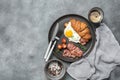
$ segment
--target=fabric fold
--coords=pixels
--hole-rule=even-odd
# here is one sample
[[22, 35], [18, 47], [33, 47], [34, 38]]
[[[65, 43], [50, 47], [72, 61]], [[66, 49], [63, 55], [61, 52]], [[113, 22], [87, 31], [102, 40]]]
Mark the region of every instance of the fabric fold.
[[96, 38], [97, 40], [93, 49], [90, 54], [86, 57], [81, 59], [80, 60], [75, 62], [71, 64], [67, 70], [68, 74], [72, 76], [74, 79], [79, 80], [87, 80], [89, 78], [91, 80], [101, 80], [105, 78], [109, 77], [110, 72], [117, 66], [115, 65], [119, 65], [120, 63], [120, 48], [119, 44], [115, 38], [111, 30], [103, 23], [102, 22], [101, 26], [96, 29], [96, 33], [97, 37]]

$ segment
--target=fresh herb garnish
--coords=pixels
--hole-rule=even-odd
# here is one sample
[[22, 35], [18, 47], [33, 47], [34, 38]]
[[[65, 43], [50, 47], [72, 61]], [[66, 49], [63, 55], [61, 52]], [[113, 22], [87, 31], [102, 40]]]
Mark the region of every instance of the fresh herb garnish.
[[87, 50], [87, 47], [79, 43], [76, 43], [78, 44], [74, 44], [78, 47], [84, 52]]
[[58, 53], [61, 51], [58, 49], [57, 48], [55, 52]]
[[81, 45], [79, 45], [83, 52], [84, 50], [84, 52], [88, 49], [86, 47], [80, 44]]

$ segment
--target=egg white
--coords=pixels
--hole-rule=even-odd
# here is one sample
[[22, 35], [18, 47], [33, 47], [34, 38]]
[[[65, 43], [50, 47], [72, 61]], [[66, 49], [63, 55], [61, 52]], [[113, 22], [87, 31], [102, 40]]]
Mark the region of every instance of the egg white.
[[72, 37], [67, 37], [69, 41], [77, 43], [80, 43], [80, 38], [81, 38], [76, 31], [72, 28], [71, 23], [70, 21], [64, 30], [64, 36], [67, 30], [71, 30], [73, 34]]

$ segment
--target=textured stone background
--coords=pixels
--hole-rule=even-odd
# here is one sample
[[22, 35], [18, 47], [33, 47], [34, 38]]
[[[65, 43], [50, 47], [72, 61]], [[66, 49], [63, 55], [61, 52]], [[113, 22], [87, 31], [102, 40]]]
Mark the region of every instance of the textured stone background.
[[[48, 44], [47, 39], [48, 32], [51, 24], [59, 17], [65, 14], [69, 14], [71, 13], [78, 14], [82, 15], [87, 18], [88, 11], [93, 7], [98, 7], [102, 8], [105, 13], [105, 17], [104, 21], [110, 28], [119, 42], [120, 44], [120, 31], [119, 33], [120, 27], [120, 1], [118, 0], [0, 0], [0, 80], [46, 80], [46, 78], [44, 72], [44, 67], [45, 63], [43, 59], [44, 54]], [[111, 80], [120, 80], [120, 67], [117, 67], [112, 73], [110, 79]], [[72, 80], [74, 79], [70, 78], [67, 74], [65, 80]]]

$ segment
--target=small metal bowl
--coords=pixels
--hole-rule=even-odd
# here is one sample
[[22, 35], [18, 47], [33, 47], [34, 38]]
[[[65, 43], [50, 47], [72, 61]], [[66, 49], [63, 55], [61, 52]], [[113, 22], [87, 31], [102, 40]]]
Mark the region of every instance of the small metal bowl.
[[[46, 75], [48, 79], [53, 80], [58, 80], [62, 79], [65, 75], [66, 71], [66, 68], [62, 61], [58, 60], [49, 60], [46, 64], [44, 70]], [[55, 62], [56, 62], [62, 66], [62, 68], [60, 74], [56, 76], [51, 75], [48, 70], [49, 65], [54, 62]]]
[[[88, 16], [89, 21], [95, 25], [100, 25], [98, 24], [102, 23], [104, 17], [104, 13], [102, 9], [98, 7], [95, 7], [93, 8], [89, 11]], [[100, 21], [96, 22], [93, 22], [90, 18], [91, 13], [95, 11], [98, 12], [101, 16], [101, 17]]]

